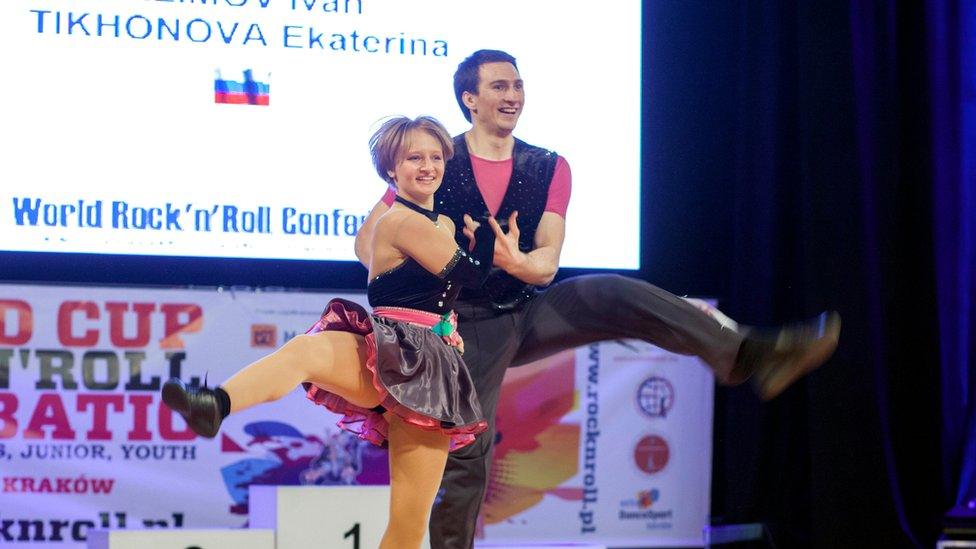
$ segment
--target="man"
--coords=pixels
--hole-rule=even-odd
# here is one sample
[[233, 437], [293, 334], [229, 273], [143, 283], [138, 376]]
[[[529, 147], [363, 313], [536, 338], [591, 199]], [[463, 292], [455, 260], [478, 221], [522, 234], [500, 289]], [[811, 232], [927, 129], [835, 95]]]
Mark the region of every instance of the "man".
[[[450, 455], [442, 483], [440, 500], [434, 506], [429, 527], [432, 549], [471, 549], [476, 521], [487, 483], [496, 407], [505, 370], [596, 340], [639, 338], [673, 352], [699, 356], [712, 368], [719, 383], [738, 384], [755, 374], [759, 396], [767, 400], [781, 393], [788, 385], [829, 358], [837, 344], [841, 322], [836, 314], [821, 315], [820, 322], [761, 337], [754, 331], [743, 335], [682, 299], [645, 282], [617, 275], [594, 275], [571, 278], [540, 291], [555, 277], [563, 240], [571, 177], [568, 163], [553, 152], [524, 143], [513, 136], [526, 96], [515, 59], [503, 51], [479, 50], [463, 61], [455, 72], [454, 87], [458, 104], [473, 127], [454, 139], [455, 155], [447, 164], [442, 185], [435, 196], [436, 210], [454, 219], [457, 227], [463, 227], [463, 214], [487, 216], [496, 233], [494, 269], [483, 289], [463, 292], [457, 303], [458, 329], [465, 342], [465, 358], [490, 427], [472, 445]], [[356, 239], [356, 255], [369, 266], [368, 245], [374, 221], [388, 209], [394, 195], [389, 192], [371, 212]], [[456, 236], [460, 246], [469, 242], [460, 229]]]

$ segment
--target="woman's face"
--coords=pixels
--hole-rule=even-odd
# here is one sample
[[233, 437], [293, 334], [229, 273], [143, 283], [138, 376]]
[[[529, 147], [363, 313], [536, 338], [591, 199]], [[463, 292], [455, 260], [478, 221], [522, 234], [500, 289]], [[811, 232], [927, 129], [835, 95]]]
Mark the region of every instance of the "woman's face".
[[425, 203], [441, 185], [445, 165], [444, 154], [440, 143], [436, 138], [425, 131], [416, 129], [407, 134], [396, 168], [388, 173], [396, 183], [398, 193], [414, 202]]

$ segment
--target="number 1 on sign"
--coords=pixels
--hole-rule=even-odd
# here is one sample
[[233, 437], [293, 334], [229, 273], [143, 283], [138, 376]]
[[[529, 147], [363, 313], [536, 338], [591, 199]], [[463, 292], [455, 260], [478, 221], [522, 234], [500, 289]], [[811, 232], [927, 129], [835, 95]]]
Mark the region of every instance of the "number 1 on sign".
[[353, 539], [353, 549], [360, 549], [360, 524], [355, 522], [355, 525], [348, 531], [343, 535], [344, 539], [349, 538], [351, 535]]

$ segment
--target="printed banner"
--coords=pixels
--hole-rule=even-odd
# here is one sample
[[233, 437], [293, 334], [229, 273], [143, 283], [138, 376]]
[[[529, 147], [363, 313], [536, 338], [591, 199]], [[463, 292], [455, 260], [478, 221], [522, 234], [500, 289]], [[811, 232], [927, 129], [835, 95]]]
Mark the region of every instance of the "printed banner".
[[[171, 375], [212, 386], [309, 328], [331, 296], [365, 303], [363, 295], [168, 289], [0, 285], [0, 546], [83, 547], [90, 529], [246, 527], [250, 484], [376, 485], [389, 483], [387, 452], [337, 430], [335, 415], [308, 402], [300, 389], [280, 400], [230, 416], [215, 440], [198, 438], [159, 399], [160, 384]], [[712, 382], [709, 372], [695, 359], [668, 354], [642, 342], [620, 341], [589, 346], [509, 371], [498, 410], [498, 445], [478, 536], [490, 542], [583, 541], [613, 545], [699, 545], [710, 502]]]
[[605, 544], [610, 547], [701, 546], [702, 530], [707, 523], [710, 501], [711, 444], [714, 380], [709, 370], [696, 358], [672, 354], [644, 342], [627, 340], [594, 344], [507, 372], [498, 411], [498, 440], [488, 493], [481, 518], [486, 539], [519, 542], [577, 541]]

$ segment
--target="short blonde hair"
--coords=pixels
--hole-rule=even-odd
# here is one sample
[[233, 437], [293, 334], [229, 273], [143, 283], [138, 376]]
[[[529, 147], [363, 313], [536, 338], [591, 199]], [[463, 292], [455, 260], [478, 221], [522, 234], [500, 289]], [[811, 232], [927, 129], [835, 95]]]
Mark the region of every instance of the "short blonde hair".
[[374, 166], [378, 174], [382, 179], [390, 184], [396, 184], [388, 172], [394, 171], [397, 165], [402, 159], [407, 137], [412, 130], [419, 130], [427, 132], [439, 142], [443, 152], [445, 162], [453, 157], [454, 152], [452, 138], [444, 126], [437, 120], [430, 116], [420, 116], [414, 119], [403, 116], [395, 116], [384, 121], [380, 127], [372, 136], [369, 141], [369, 145]]

